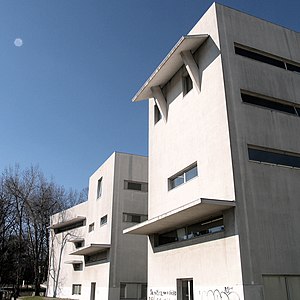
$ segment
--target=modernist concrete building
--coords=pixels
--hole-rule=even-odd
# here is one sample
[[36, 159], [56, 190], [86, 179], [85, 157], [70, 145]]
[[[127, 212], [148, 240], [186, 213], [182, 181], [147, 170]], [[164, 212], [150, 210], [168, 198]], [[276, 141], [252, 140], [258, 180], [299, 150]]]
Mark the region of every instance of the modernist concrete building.
[[300, 299], [300, 98], [300, 34], [296, 32], [214, 3], [187, 36], [182, 37], [134, 97], [133, 102], [149, 98], [149, 195], [148, 220], [124, 231], [126, 233], [149, 236], [148, 251], [148, 300], [202, 300], [206, 299], [293, 300]]
[[146, 299], [147, 285], [147, 238], [140, 236], [124, 236], [121, 230], [147, 219], [147, 158], [139, 156], [121, 153], [115, 153], [90, 177], [88, 201], [55, 215], [51, 218], [50, 261], [47, 295], [73, 299], [94, 300], [105, 300], [132, 299], [139, 300]]

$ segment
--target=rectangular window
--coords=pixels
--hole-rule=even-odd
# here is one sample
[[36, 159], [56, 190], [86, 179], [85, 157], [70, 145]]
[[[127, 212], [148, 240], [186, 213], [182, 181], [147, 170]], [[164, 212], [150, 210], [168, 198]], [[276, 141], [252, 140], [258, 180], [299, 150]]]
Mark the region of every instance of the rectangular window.
[[300, 73], [300, 66], [288, 63], [287, 64], [286, 62], [287, 70], [295, 72]]
[[184, 96], [191, 90], [192, 90], [193, 87], [193, 83], [191, 78], [187, 72], [183, 77], [182, 79], [183, 81], [183, 96]]
[[156, 124], [160, 119], [161, 121], [162, 116], [160, 111], [156, 103], [154, 106], [154, 124]]
[[128, 299], [133, 300], [131, 299], [142, 300], [146, 300], [147, 298], [147, 284], [143, 283], [120, 283], [120, 299]]
[[80, 248], [84, 246], [84, 241], [77, 241], [79, 242], [74, 242], [75, 247], [76, 249]]
[[243, 93], [242, 91], [241, 96], [243, 102], [270, 109], [287, 113], [295, 115], [299, 115], [297, 109], [299, 110], [300, 109], [295, 107], [292, 103], [284, 103], [271, 99], [273, 100], [263, 97], [265, 96], [251, 95], [244, 92]]
[[132, 181], [125, 180], [124, 183], [124, 188], [130, 190], [146, 192], [148, 192], [148, 184], [144, 182], [140, 182]]
[[282, 58], [276, 57], [274, 55], [267, 53], [261, 51], [256, 49], [246, 49], [245, 46], [235, 45], [235, 53], [238, 55], [252, 59], [261, 62], [281, 68], [290, 71], [298, 73], [300, 73], [300, 64], [296, 62], [291, 62], [286, 59]]
[[102, 217], [101, 216], [100, 222], [100, 226], [102, 226], [106, 224], [107, 224], [107, 215], [106, 215]]
[[198, 176], [197, 165], [198, 164], [193, 164], [193, 165], [184, 170], [177, 174], [169, 178], [169, 190], [170, 190], [188, 181], [197, 176]]
[[94, 230], [94, 223], [91, 223], [89, 226], [89, 232], [95, 231]]
[[82, 271], [83, 269], [83, 264], [81, 263], [74, 263], [73, 266], [73, 270], [76, 271]]
[[192, 300], [194, 299], [193, 286], [193, 279], [177, 279], [177, 299], [180, 300]]
[[72, 295], [81, 295], [81, 284], [73, 284], [72, 287]]
[[98, 180], [97, 189], [97, 199], [101, 197], [102, 193], [102, 177]]
[[224, 224], [222, 215], [217, 217], [213, 218], [197, 223], [183, 227], [164, 233], [158, 235], [157, 246], [171, 243], [180, 241], [187, 240], [197, 237], [224, 231]]
[[147, 215], [134, 214], [128, 213], [123, 213], [123, 221], [125, 222], [140, 223], [145, 221], [149, 218], [148, 217]]
[[108, 251], [106, 250], [104, 251], [98, 252], [93, 254], [87, 255], [84, 256], [85, 261], [85, 265], [87, 266], [96, 264], [106, 262], [108, 258]]
[[249, 160], [266, 163], [277, 165], [287, 166], [292, 167], [300, 168], [300, 154], [295, 154], [279, 150], [271, 149], [265, 150], [267, 149], [260, 149], [249, 146], [248, 149]]

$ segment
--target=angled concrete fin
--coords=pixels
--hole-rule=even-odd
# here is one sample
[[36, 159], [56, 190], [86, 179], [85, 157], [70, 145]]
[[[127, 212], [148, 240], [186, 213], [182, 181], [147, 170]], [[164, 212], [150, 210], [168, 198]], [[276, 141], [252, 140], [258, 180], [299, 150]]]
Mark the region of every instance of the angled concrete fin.
[[160, 87], [158, 86], [152, 86], [151, 89], [153, 96], [155, 99], [157, 105], [162, 116], [166, 123], [167, 119], [167, 113], [168, 115], [167, 106], [167, 102], [164, 96]]
[[199, 94], [200, 90], [200, 84], [199, 73], [199, 69], [190, 51], [184, 51], [180, 53], [180, 54], [185, 65], [188, 73], [191, 78], [192, 81], [198, 92]]

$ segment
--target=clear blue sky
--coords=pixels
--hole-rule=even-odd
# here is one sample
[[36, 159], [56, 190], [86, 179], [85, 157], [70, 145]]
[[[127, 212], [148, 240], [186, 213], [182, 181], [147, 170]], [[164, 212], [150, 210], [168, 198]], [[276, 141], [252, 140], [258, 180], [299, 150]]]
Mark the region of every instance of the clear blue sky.
[[[131, 103], [131, 99], [140, 87], [180, 37], [188, 32], [213, 2], [204, 0], [34, 0], [0, 0], [0, 170], [19, 162], [22, 167], [38, 164], [48, 177], [53, 176], [56, 182], [66, 187], [80, 190], [88, 185], [88, 177], [115, 151], [125, 152], [147, 155], [148, 139], [147, 102]], [[300, 0], [234, 0], [218, 2], [300, 32]], [[17, 37], [23, 40], [22, 47], [15, 47], [14, 42]]]

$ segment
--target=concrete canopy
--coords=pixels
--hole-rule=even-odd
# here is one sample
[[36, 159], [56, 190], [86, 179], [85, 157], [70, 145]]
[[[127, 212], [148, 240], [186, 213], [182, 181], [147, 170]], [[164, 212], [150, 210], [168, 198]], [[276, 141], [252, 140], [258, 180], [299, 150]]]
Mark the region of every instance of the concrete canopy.
[[235, 201], [224, 200], [206, 199], [201, 198], [190, 203], [146, 221], [126, 229], [122, 232], [125, 234], [131, 234], [148, 235], [156, 233], [160, 233], [178, 227], [185, 225], [192, 224], [203, 218], [220, 213], [225, 210], [235, 206]]
[[168, 82], [168, 81], [178, 70], [184, 63], [182, 59], [181, 53], [185, 51], [195, 52], [206, 40], [210, 36], [206, 34], [200, 34], [198, 35], [190, 35], [182, 36], [173, 48], [164, 59], [144, 84], [133, 98], [132, 101], [135, 102], [153, 97], [152, 93], [151, 88], [157, 86], [161, 86]]
[[65, 264], [81, 264], [84, 262], [80, 260], [72, 260], [70, 261], [65, 261]]
[[70, 253], [70, 255], [90, 255], [95, 253], [100, 252], [107, 249], [111, 247], [111, 245], [109, 244], [90, 244], [89, 246], [82, 248], [74, 252]]
[[79, 216], [75, 217], [75, 218], [60, 222], [56, 223], [49, 227], [51, 229], [57, 229], [67, 226], [75, 224], [78, 222], [80, 222], [86, 220], [86, 217], [80, 216]]

